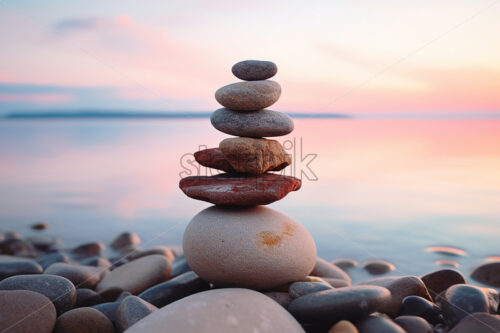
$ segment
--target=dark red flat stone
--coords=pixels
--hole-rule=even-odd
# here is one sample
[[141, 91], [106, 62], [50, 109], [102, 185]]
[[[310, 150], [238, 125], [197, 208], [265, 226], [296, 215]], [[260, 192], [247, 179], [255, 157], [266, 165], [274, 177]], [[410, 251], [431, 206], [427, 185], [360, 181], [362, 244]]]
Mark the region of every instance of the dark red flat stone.
[[212, 176], [192, 176], [184, 178], [180, 181], [179, 186], [186, 195], [192, 198], [205, 201], [219, 205], [236, 205], [240, 206], [253, 205], [265, 205], [281, 199], [292, 191], [298, 190], [301, 185], [301, 180], [294, 177], [275, 174], [265, 174], [257, 176], [248, 176], [223, 174]]
[[[211, 148], [209, 149], [201, 150], [194, 153], [195, 160], [201, 165], [206, 167], [215, 169], [223, 171], [229, 173], [238, 173], [225, 158], [223, 152], [218, 148]], [[284, 163], [278, 166], [266, 171], [279, 171], [285, 168], [289, 163]]]

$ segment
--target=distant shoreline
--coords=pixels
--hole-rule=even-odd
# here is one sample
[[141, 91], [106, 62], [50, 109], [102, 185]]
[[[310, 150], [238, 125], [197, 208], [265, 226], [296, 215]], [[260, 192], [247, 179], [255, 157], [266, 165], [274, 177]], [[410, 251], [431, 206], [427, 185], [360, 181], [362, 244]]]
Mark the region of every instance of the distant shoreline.
[[[173, 119], [180, 118], [184, 119], [189, 118], [209, 118], [212, 112], [174, 112], [170, 113], [162, 112], [103, 112], [86, 111], [82, 112], [51, 112], [29, 113], [11, 113], [4, 116], [0, 116], [0, 119], [82, 119]], [[294, 118], [352, 118], [352, 116], [342, 114], [326, 113], [286, 113]]]

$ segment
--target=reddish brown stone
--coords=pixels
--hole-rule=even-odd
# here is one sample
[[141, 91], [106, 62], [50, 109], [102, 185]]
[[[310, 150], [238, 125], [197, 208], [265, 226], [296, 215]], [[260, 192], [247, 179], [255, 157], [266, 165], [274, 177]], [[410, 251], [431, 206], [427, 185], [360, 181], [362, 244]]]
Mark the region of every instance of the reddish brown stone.
[[194, 155], [195, 159], [200, 165], [215, 169], [224, 171], [230, 173], [235, 173], [237, 172], [224, 157], [222, 151], [218, 148], [211, 148], [195, 152]]
[[265, 174], [258, 176], [242, 176], [225, 174], [208, 177], [206, 176], [193, 176], [184, 178], [180, 181], [179, 186], [186, 195], [192, 198], [209, 202], [214, 204], [225, 205], [264, 205], [269, 204], [282, 198], [292, 191], [298, 190], [301, 185], [301, 181], [294, 177], [286, 176], [275, 174]]
[[[202, 150], [194, 153], [195, 160], [201, 165], [206, 167], [215, 169], [223, 171], [229, 173], [238, 173], [225, 158], [223, 152], [218, 148], [211, 148], [209, 149]], [[288, 165], [286, 162], [278, 166], [266, 171], [280, 171]]]

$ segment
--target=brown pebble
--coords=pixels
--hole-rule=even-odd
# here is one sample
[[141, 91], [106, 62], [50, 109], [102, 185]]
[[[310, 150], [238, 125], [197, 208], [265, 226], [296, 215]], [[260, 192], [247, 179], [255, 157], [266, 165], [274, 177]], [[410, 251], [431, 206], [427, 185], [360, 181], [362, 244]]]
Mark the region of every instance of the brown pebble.
[[288, 292], [280, 292], [277, 291], [273, 292], [265, 292], [264, 295], [268, 296], [286, 309], [291, 301], [292, 301], [292, 299]]
[[484, 313], [475, 313], [467, 316], [460, 321], [449, 333], [498, 333], [500, 330], [500, 316], [492, 314]]
[[338, 267], [321, 258], [318, 257], [315, 265], [311, 274], [311, 275], [320, 277], [325, 278], [330, 278], [341, 279], [346, 281], [351, 282], [351, 279], [348, 274]]
[[496, 287], [500, 287], [500, 260], [498, 261], [487, 262], [479, 265], [472, 269], [470, 275], [473, 279], [489, 286]]
[[466, 279], [459, 271], [452, 269], [441, 269], [421, 276], [422, 280], [426, 286], [431, 296], [435, 299], [439, 294], [447, 289], [451, 286], [457, 284], [462, 284], [466, 283]]
[[55, 326], [54, 333], [93, 333], [97, 332], [102, 333], [114, 333], [114, 328], [112, 322], [103, 314], [99, 311], [92, 308], [84, 307], [82, 308], [74, 309], [65, 313], [58, 318]]
[[44, 222], [38, 222], [31, 225], [31, 227], [32, 229], [37, 230], [43, 230], [48, 228], [48, 224]]
[[355, 325], [353, 324], [349, 321], [345, 320], [341, 320], [332, 327], [328, 332], [329, 333], [357, 333], [359, 332]]
[[394, 322], [400, 326], [408, 333], [432, 333], [433, 329], [431, 325], [424, 319], [420, 317], [416, 316], [400, 316], [396, 318], [395, 317]]
[[391, 263], [387, 261], [378, 259], [376, 260], [369, 260], [365, 262], [364, 262], [362, 267], [371, 274], [374, 275], [384, 274], [388, 272], [395, 270], [395, 266]]
[[345, 270], [356, 267], [358, 266], [358, 262], [356, 260], [349, 258], [338, 258], [331, 261], [331, 263], [335, 265], [344, 270]]

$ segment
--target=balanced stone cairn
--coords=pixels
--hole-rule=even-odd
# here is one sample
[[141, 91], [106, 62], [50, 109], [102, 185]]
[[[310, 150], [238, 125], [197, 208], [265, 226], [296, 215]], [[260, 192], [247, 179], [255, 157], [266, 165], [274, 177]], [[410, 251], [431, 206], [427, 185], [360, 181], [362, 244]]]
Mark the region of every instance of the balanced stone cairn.
[[211, 123], [218, 131], [238, 137], [225, 138], [218, 147], [199, 151], [194, 154], [198, 164], [226, 172], [212, 176], [192, 176], [181, 179], [179, 186], [188, 197], [216, 204], [197, 214], [188, 225], [184, 234], [183, 245], [184, 254], [188, 264], [195, 273], [216, 286], [239, 287], [262, 290], [268, 290], [290, 282], [303, 280], [313, 270], [316, 260], [316, 247], [313, 239], [305, 228], [284, 214], [263, 206], [281, 199], [289, 193], [300, 189], [301, 181], [295, 177], [269, 172], [282, 170], [291, 163], [291, 159], [278, 141], [263, 138], [281, 136], [291, 133], [294, 128], [292, 119], [286, 114], [266, 109], [277, 101], [281, 94], [281, 87], [276, 81], [267, 80], [277, 73], [277, 65], [268, 61], [247, 60], [235, 64], [232, 69], [234, 75], [244, 81], [226, 85], [216, 91], [215, 98], [224, 107], [215, 111], [211, 117]]

